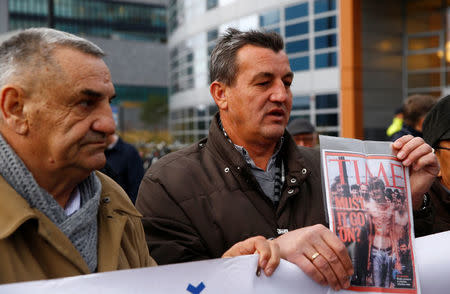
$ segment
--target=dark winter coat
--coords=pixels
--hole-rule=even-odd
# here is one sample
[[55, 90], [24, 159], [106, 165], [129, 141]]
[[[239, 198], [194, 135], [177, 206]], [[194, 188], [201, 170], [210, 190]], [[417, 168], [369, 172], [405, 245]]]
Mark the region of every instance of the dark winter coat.
[[[134, 204], [137, 196], [139, 186], [144, 174], [143, 162], [136, 148], [132, 145], [124, 141], [119, 137], [117, 142], [112, 149], [105, 149], [105, 155], [107, 159], [107, 167], [102, 171], [112, 178], [123, 188]], [[112, 172], [108, 172], [108, 168], [112, 170]]]
[[291, 230], [316, 224], [326, 224], [321, 184], [319, 150], [305, 147], [298, 149], [288, 132], [284, 134], [285, 139], [281, 150], [286, 170], [286, 176], [279, 205], [275, 207], [261, 189], [243, 157], [225, 137], [218, 125], [216, 116], [211, 125], [208, 138], [182, 150], [167, 155], [154, 164], [147, 172], [140, 187], [136, 206], [143, 215], [143, 223], [147, 240], [151, 254], [159, 264], [165, 264], [213, 258], [219, 257], [234, 244], [252, 236], [261, 235], [267, 238], [276, 237], [284, 230]]
[[433, 183], [430, 189], [427, 193], [430, 198], [431, 202], [431, 213], [430, 217], [423, 217], [419, 218], [415, 217], [415, 224], [416, 236], [424, 236], [430, 234], [437, 233], [450, 230], [450, 193], [447, 192], [441, 184], [438, 177]]

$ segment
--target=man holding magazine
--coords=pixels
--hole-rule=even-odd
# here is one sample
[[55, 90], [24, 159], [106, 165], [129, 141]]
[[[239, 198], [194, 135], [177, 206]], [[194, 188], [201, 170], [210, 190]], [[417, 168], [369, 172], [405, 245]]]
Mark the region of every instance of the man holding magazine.
[[[184, 149], [165, 156], [148, 170], [141, 184], [136, 205], [143, 216], [143, 223], [150, 251], [158, 263], [164, 264], [220, 257], [228, 245], [253, 235], [261, 235], [272, 240], [280, 246], [282, 257], [296, 264], [309, 276], [321, 285], [328, 285], [337, 290], [350, 287], [350, 278], [353, 274], [352, 264], [344, 244], [327, 228], [322, 194], [319, 151], [311, 148], [297, 147], [291, 136], [285, 129], [288, 122], [292, 105], [291, 85], [293, 77], [282, 39], [278, 34], [271, 32], [252, 31], [244, 32], [234, 29], [228, 29], [225, 35], [221, 37], [211, 55], [210, 71], [211, 79], [210, 92], [219, 109], [211, 124], [208, 138]], [[420, 138], [408, 136], [396, 141], [392, 146], [405, 166], [413, 166], [411, 177], [414, 181], [414, 198], [417, 209], [422, 203], [422, 196], [438, 172], [439, 167], [430, 147]]]

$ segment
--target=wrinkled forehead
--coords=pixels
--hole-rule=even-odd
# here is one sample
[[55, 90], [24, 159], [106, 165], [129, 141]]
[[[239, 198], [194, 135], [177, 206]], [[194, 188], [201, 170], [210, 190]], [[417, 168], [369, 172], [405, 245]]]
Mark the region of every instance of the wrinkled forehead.
[[267, 72], [281, 75], [283, 76], [288, 74], [293, 75], [290, 68], [289, 60], [287, 54], [283, 50], [275, 51], [270, 48], [261, 47], [253, 45], [245, 45], [238, 50], [236, 56], [236, 60], [237, 72], [240, 73], [243, 71], [247, 71], [251, 70], [255, 72]]
[[64, 82], [70, 82], [71, 86], [75, 86], [79, 83], [100, 82], [106, 84], [112, 84], [110, 71], [101, 57], [96, 56], [89, 54], [70, 48], [61, 48], [54, 51], [54, 59], [57, 64], [56, 67], [57, 74], [61, 74]]

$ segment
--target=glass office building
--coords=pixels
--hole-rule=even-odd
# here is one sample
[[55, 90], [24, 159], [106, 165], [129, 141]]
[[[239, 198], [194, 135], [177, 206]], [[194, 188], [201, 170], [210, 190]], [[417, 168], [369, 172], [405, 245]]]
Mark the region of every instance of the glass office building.
[[317, 128], [320, 133], [348, 137], [381, 140], [385, 139], [385, 129], [390, 124], [394, 111], [409, 94], [426, 93], [439, 97], [447, 93], [449, 78], [448, 18], [450, 9], [450, 0], [409, 0], [401, 1], [379, 0], [261, 0], [257, 1], [223, 0], [192, 0], [188, 1], [170, 0], [168, 10], [170, 63], [169, 74], [170, 129], [175, 138], [182, 143], [189, 143], [207, 136], [211, 116], [218, 110], [209, 94], [208, 57], [218, 37], [229, 27], [243, 29], [264, 29], [280, 33], [285, 41], [285, 46], [295, 78], [292, 86], [293, 102], [291, 118], [302, 117], [310, 120]]
[[[125, 130], [147, 128], [140, 118], [141, 105], [150, 99], [155, 99], [167, 105], [168, 94], [167, 71], [168, 67], [166, 6], [163, 1], [142, 0], [138, 1], [74, 0], [43, 0], [0, 0], [0, 10], [7, 10], [6, 21], [0, 22], [0, 33], [33, 27], [41, 27], [50, 25], [56, 29], [82, 36], [91, 40], [105, 50], [107, 54], [105, 60], [111, 71], [116, 90], [117, 98], [112, 101], [118, 112], [120, 130]], [[167, 122], [163, 122], [159, 129], [167, 126]]]
[[[166, 8], [160, 5], [137, 3], [130, 3], [95, 0], [53, 0], [53, 16], [54, 28], [64, 31], [79, 35], [103, 37], [113, 39], [159, 41], [166, 42]], [[31, 27], [39, 27], [48, 25], [49, 8], [48, 0], [9, 0], [9, 30], [21, 29]]]

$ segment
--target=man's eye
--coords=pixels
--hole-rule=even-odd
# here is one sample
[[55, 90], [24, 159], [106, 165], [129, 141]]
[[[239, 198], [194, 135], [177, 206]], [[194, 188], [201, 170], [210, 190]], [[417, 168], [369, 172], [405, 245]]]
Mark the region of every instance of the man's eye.
[[94, 101], [90, 100], [83, 100], [79, 102], [79, 105], [83, 107], [89, 107], [93, 105], [94, 103]]
[[287, 87], [290, 87], [292, 83], [292, 81], [284, 81], [284, 85]]
[[269, 85], [270, 82], [268, 81], [262, 81], [264, 82], [260, 82], [256, 85], [261, 86], [265, 86]]

